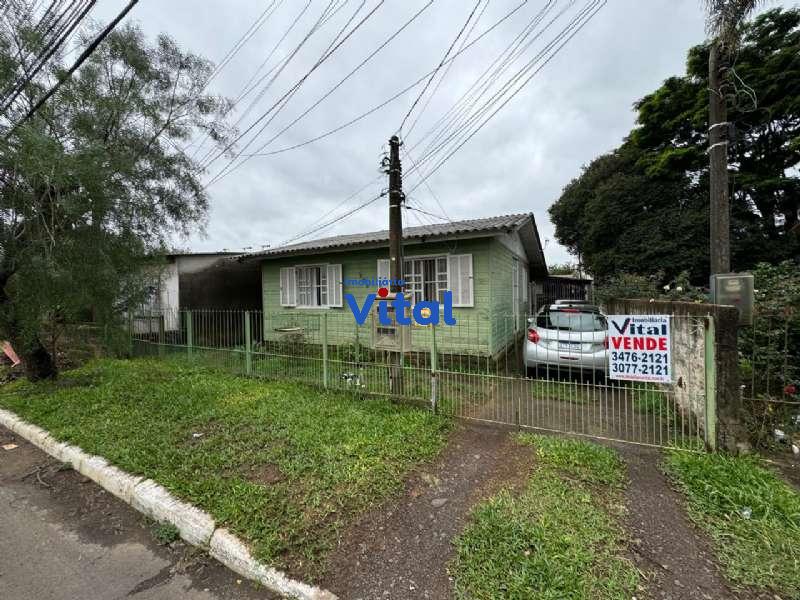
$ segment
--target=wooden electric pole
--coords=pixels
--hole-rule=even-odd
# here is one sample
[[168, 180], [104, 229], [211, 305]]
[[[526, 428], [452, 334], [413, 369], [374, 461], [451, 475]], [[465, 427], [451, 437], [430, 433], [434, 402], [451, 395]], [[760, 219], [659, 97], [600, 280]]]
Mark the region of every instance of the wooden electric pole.
[[[401, 142], [396, 135], [389, 139], [390, 151], [388, 171], [389, 177], [389, 243], [390, 265], [390, 298], [401, 292], [403, 287], [398, 283], [403, 279], [402, 230], [402, 209], [405, 198], [402, 189], [402, 169], [399, 150]], [[391, 353], [389, 371], [390, 393], [396, 396], [402, 395], [403, 389], [403, 325], [400, 324], [396, 314], [394, 314], [394, 324], [395, 340], [399, 351]]]
[[402, 168], [400, 158], [400, 139], [396, 136], [392, 136], [389, 141], [390, 148], [389, 167], [389, 228], [390, 274], [391, 283], [390, 290], [393, 294], [403, 291], [401, 287], [396, 283], [403, 279], [402, 230], [402, 209], [405, 198], [402, 189]]
[[711, 274], [727, 273], [731, 270], [730, 251], [730, 205], [728, 175], [728, 135], [729, 127], [726, 101], [727, 53], [718, 39], [711, 46], [709, 60], [709, 146], [708, 150], [710, 161], [710, 264]]

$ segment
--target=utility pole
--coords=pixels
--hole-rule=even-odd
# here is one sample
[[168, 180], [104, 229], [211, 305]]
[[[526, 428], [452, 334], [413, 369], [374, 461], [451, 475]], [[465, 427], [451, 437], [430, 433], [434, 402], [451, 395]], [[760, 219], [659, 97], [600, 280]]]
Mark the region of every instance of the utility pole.
[[402, 291], [402, 287], [397, 284], [403, 277], [402, 236], [402, 207], [405, 199], [402, 189], [402, 167], [400, 159], [400, 139], [395, 135], [390, 138], [389, 143], [390, 147], [389, 170], [389, 228], [390, 274], [391, 283], [390, 292], [394, 294]]
[[711, 274], [729, 273], [731, 269], [730, 252], [730, 205], [728, 175], [728, 136], [729, 126], [726, 99], [727, 53], [720, 40], [715, 40], [711, 46], [709, 60], [709, 146], [708, 151], [710, 159], [710, 264]]
[[[403, 279], [402, 230], [402, 207], [405, 199], [402, 189], [402, 167], [400, 159], [400, 139], [395, 135], [389, 139], [390, 151], [388, 170], [389, 176], [389, 243], [390, 265], [390, 297], [394, 297], [402, 291], [402, 286], [397, 283]], [[390, 392], [397, 397], [403, 393], [403, 334], [402, 327], [397, 318], [397, 314], [394, 314], [394, 323], [395, 339], [400, 351], [392, 353], [390, 363], [389, 372]]]

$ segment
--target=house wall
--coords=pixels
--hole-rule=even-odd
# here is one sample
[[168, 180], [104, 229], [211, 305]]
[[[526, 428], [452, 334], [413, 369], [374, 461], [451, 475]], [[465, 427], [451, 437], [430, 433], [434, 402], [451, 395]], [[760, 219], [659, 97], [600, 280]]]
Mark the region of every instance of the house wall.
[[512, 239], [504, 238], [497, 238], [490, 240], [489, 257], [491, 274], [490, 305], [490, 350], [492, 355], [498, 354], [516, 341], [524, 327], [525, 319], [527, 315], [527, 292], [521, 284], [516, 319], [514, 315], [513, 288], [514, 259], [519, 259], [519, 268], [528, 271], [528, 263], [521, 245], [514, 244]]
[[228, 258], [216, 258], [213, 264], [198, 267], [197, 263], [193, 264], [185, 271], [181, 268], [179, 278], [180, 310], [242, 310], [259, 311], [262, 305], [261, 276], [260, 265], [252, 261], [241, 262]]
[[[377, 259], [389, 259], [388, 248], [323, 254], [267, 260], [262, 262], [262, 293], [264, 312], [264, 339], [275, 340], [287, 334], [275, 329], [300, 327], [307, 341], [319, 342], [319, 314], [328, 314], [328, 339], [333, 345], [353, 342], [357, 335], [360, 343], [372, 346], [374, 328], [370, 318], [364, 326], [358, 327], [348, 307], [319, 309], [284, 307], [280, 306], [280, 269], [284, 267], [320, 264], [341, 264], [343, 280], [377, 277]], [[490, 289], [491, 283], [490, 250], [492, 243], [490, 237], [449, 242], [411, 244], [404, 246], [405, 258], [435, 255], [469, 253], [473, 255], [473, 288], [474, 308], [454, 308], [453, 313], [458, 325], [452, 327], [442, 326], [437, 331], [437, 344], [442, 351], [486, 354], [490, 346]], [[430, 346], [430, 329], [411, 325], [411, 350], [427, 350]], [[352, 294], [361, 305], [368, 294], [377, 291], [371, 288], [344, 285], [343, 294]]]

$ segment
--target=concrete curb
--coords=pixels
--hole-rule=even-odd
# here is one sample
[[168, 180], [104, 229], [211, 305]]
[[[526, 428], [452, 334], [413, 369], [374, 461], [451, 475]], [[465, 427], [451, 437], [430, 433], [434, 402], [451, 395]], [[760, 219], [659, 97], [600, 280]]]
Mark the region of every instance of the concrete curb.
[[268, 589], [285, 597], [301, 600], [337, 600], [337, 596], [330, 592], [292, 579], [282, 572], [261, 563], [254, 559], [245, 543], [226, 529], [217, 527], [212, 517], [200, 509], [177, 499], [154, 481], [131, 475], [109, 464], [104, 458], [87, 454], [77, 447], [56, 440], [46, 431], [21, 419], [9, 411], [0, 408], [0, 424], [17, 434], [61, 462], [70, 464], [73, 468], [140, 512], [156, 520], [173, 524], [179, 530], [181, 538], [190, 544], [208, 551], [211, 556], [230, 569], [246, 578], [259, 582]]

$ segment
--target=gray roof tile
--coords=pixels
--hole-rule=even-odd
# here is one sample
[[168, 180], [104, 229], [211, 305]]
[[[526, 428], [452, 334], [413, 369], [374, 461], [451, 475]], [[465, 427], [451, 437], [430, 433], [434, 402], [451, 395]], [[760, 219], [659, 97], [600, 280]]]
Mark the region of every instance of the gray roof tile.
[[[428, 225], [403, 228], [403, 240], [427, 238], [437, 238], [479, 233], [491, 233], [506, 230], [513, 230], [522, 225], [533, 216], [529, 213], [522, 213]], [[344, 248], [348, 249], [364, 245], [388, 243], [389, 237], [388, 229], [374, 232], [344, 235], [320, 239], [272, 248], [247, 255], [246, 258], [258, 257], [267, 258]]]

